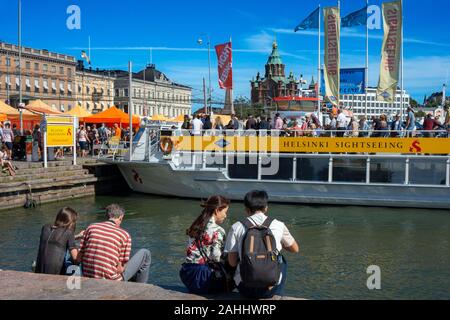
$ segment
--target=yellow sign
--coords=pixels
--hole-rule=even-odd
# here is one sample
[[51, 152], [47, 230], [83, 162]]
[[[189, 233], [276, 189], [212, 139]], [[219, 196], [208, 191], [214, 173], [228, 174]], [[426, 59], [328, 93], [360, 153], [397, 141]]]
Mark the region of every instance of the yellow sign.
[[74, 132], [73, 125], [54, 125], [48, 124], [46, 133], [47, 135], [47, 147], [66, 147], [73, 146], [73, 138]]
[[278, 138], [266, 137], [198, 137], [183, 136], [179, 137], [171, 137], [176, 151], [182, 151], [251, 152], [308, 153], [373, 153], [396, 154], [422, 154], [445, 155], [450, 154], [450, 139], [442, 138], [360, 138], [286, 138], [282, 137]]
[[72, 124], [73, 122], [73, 117], [53, 116], [47, 116], [46, 118], [46, 122], [49, 124], [66, 124], [64, 123]]

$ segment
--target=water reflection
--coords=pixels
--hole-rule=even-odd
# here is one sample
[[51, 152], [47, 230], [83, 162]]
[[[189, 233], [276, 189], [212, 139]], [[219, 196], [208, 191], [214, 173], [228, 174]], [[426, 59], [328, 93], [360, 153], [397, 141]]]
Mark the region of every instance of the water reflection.
[[[289, 276], [286, 293], [290, 295], [314, 299], [450, 299], [449, 241], [450, 217], [446, 211], [435, 211], [402, 209], [304, 206], [290, 205], [271, 205], [270, 215], [284, 221], [300, 244], [301, 255], [286, 254], [289, 265]], [[186, 238], [185, 231], [201, 211], [199, 202], [137, 195], [123, 197], [100, 197], [47, 205], [28, 211], [23, 209], [11, 210], [0, 213], [0, 268], [29, 271], [31, 263], [35, 258], [41, 226], [46, 223], [52, 223], [59, 207], [69, 204], [81, 213], [79, 229], [84, 228], [91, 223], [104, 220], [100, 209], [113, 202], [121, 203], [128, 210], [123, 226], [133, 236], [133, 250], [144, 247], [152, 251], [151, 283], [164, 286], [183, 286], [178, 278], [179, 267], [184, 259]], [[369, 291], [366, 286], [368, 275], [366, 271], [369, 265], [379, 265], [382, 271], [382, 291]], [[233, 222], [242, 219], [244, 210], [241, 203], [233, 203], [224, 227], [227, 231]]]

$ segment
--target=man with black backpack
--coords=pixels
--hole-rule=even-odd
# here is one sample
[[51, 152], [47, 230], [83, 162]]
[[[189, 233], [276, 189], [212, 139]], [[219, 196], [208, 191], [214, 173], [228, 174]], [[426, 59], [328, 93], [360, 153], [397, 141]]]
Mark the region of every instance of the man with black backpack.
[[299, 246], [283, 222], [267, 217], [268, 207], [268, 194], [264, 191], [252, 191], [247, 194], [244, 200], [247, 216], [242, 222], [238, 222], [233, 225], [227, 237], [225, 248], [230, 266], [237, 267], [234, 279], [239, 292], [245, 297], [255, 299], [268, 299], [276, 295], [282, 296], [287, 277], [287, 263], [281, 253], [282, 249], [295, 253], [299, 253]]

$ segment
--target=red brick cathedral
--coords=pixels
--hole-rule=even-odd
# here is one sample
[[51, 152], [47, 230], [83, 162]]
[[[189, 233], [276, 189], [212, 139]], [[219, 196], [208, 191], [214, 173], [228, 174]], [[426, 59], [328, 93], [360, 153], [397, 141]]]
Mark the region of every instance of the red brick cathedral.
[[282, 62], [276, 41], [274, 41], [272, 52], [265, 67], [265, 74], [264, 78], [260, 78], [260, 73], [257, 74], [256, 79], [251, 80], [251, 96], [252, 104], [260, 104], [266, 106], [270, 106], [274, 104], [272, 101], [273, 98], [289, 96], [298, 96], [300, 92], [299, 87], [300, 81], [295, 78], [292, 71], [287, 78], [285, 75], [285, 66]]

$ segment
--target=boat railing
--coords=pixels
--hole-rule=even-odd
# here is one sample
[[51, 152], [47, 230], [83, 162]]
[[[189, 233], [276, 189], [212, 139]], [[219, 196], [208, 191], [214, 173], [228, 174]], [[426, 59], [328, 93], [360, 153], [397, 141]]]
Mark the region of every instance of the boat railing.
[[272, 129], [268, 130], [262, 129], [258, 130], [254, 129], [244, 130], [229, 130], [225, 129], [223, 130], [213, 129], [209, 130], [177, 129], [173, 130], [173, 136], [236, 136], [240, 137], [251, 136], [264, 136], [287, 137], [348, 137], [371, 138], [450, 138], [450, 130], [394, 130], [352, 130], [348, 129], [342, 130], [337, 129], [333, 130], [321, 129], [313, 129], [301, 130], [293, 128], [287, 128], [289, 129], [279, 130]]

